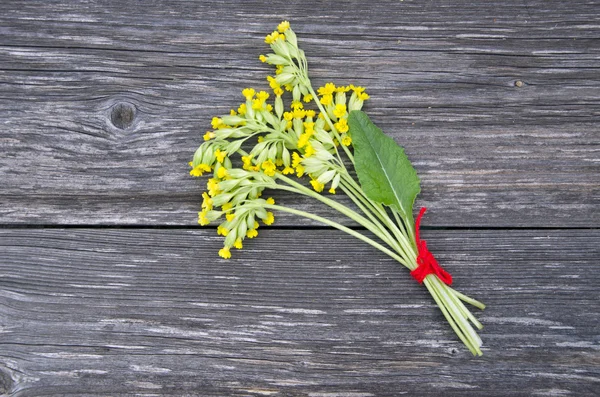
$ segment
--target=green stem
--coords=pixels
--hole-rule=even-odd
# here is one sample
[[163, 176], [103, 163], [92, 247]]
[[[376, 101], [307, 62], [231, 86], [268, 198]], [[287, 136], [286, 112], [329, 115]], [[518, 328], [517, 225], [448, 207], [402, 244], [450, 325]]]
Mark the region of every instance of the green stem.
[[[472, 351], [474, 355], [481, 355], [480, 344], [481, 346], [481, 340], [465, 317], [461, 309], [456, 304], [452, 297], [453, 295], [448, 286], [442, 282], [434, 275], [428, 275], [424, 281], [428, 280], [431, 284], [433, 289], [443, 302], [445, 307], [457, 325], [461, 332], [456, 334], [464, 341], [467, 340], [465, 344]], [[463, 307], [466, 312], [467, 309]]]
[[344, 232], [365, 242], [386, 254], [405, 266], [407, 266], [403, 258], [384, 246], [358, 232], [351, 229], [338, 223], [314, 214], [299, 210], [283, 206], [273, 204], [273, 205], [268, 204], [263, 207], [290, 213], [304, 217], [309, 218], [333, 227]]
[[[371, 222], [359, 214], [347, 207], [318, 193], [295, 181], [277, 172], [276, 177], [292, 187], [293, 191], [312, 197], [324, 203], [334, 209], [349, 217], [353, 220], [372, 231], [378, 228]], [[282, 185], [278, 185], [278, 188], [286, 190], [291, 190], [287, 187]]]
[[487, 306], [481, 302], [480, 302], [461, 293], [459, 291], [453, 290], [454, 294], [461, 300], [474, 306], [480, 309], [480, 310], [484, 310]]
[[383, 240], [386, 242], [399, 254], [408, 261], [408, 259], [405, 254], [401, 247], [385, 227], [365, 206], [347, 187], [341, 185], [341, 188], [344, 192], [371, 221], [375, 226], [386, 236], [387, 240]]
[[[361, 188], [353, 178], [346, 172], [343, 176], [343, 180], [352, 186], [355, 192], [363, 197], [365, 200], [369, 202], [373, 210], [378, 216], [392, 232], [404, 250], [406, 254], [410, 256], [414, 260], [416, 260], [415, 245], [411, 244], [405, 232], [401, 231], [395, 223], [390, 218], [384, 207], [379, 203], [374, 202], [366, 196]], [[402, 227], [401, 222], [400, 225]]]
[[[281, 174], [277, 174], [277, 178], [292, 186], [288, 186], [277, 184], [276, 189], [286, 190], [312, 197], [320, 201], [350, 218], [366, 228], [391, 247], [394, 247], [394, 239], [390, 237], [380, 230], [377, 224], [374, 223], [347, 207], [322, 195], [317, 193], [310, 189]], [[403, 264], [410, 263], [409, 257], [400, 252], [401, 255], [405, 258], [402, 262]]]
[[428, 277], [426, 277], [423, 282], [428, 290], [450, 325], [456, 334], [459, 338], [471, 352], [473, 355], [477, 355], [477, 352], [469, 341], [458, 326], [454, 320], [453, 317], [447, 309], [442, 297], [434, 287]]

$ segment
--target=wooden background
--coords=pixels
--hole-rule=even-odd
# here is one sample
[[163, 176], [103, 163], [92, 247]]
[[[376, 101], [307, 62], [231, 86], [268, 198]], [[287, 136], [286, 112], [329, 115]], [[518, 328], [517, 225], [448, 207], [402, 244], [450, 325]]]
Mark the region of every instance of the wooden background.
[[[0, 17], [0, 390], [2, 396], [81, 396], [142, 395], [367, 397], [372, 396], [594, 396], [600, 394], [599, 258], [600, 250], [600, 3], [596, 1], [402, 1], [296, 2], [138, 1], [24, 2], [4, 0]], [[256, 58], [267, 50], [262, 38], [282, 19], [290, 20], [308, 57], [314, 85], [331, 81], [366, 85], [372, 98], [365, 108], [377, 124], [404, 146], [423, 180], [418, 206], [428, 206], [423, 235], [442, 264], [454, 275], [456, 288], [488, 304], [478, 316], [483, 323], [484, 357], [475, 358], [460, 344], [425, 290], [412, 280], [406, 270], [375, 250], [341, 233], [285, 214], [227, 262], [216, 256], [221, 243], [213, 228], [199, 228], [195, 222], [204, 181], [189, 177], [187, 164], [214, 116], [238, 106], [244, 86], [266, 87], [267, 67]], [[277, 193], [277, 201], [345, 221], [312, 202]]]

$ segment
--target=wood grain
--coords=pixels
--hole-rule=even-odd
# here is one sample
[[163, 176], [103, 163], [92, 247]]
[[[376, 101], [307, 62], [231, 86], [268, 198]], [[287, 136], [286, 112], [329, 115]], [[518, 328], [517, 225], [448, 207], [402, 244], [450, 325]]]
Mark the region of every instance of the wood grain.
[[484, 356], [476, 360], [460, 345], [425, 291], [398, 264], [340, 232], [324, 230], [266, 230], [227, 262], [216, 257], [221, 241], [208, 230], [180, 229], [17, 229], [0, 229], [0, 393], [11, 396], [87, 395], [318, 396], [474, 395], [512, 396], [561, 395], [594, 396], [600, 390], [599, 273], [592, 270], [599, 254], [599, 230], [545, 231], [424, 231], [424, 237], [445, 267], [454, 274], [456, 287], [490, 305], [485, 311], [476, 313], [483, 323]]
[[[600, 84], [600, 2], [447, 0], [346, 2], [168, 1], [121, 2], [104, 0], [61, 2], [4, 0], [0, 22], [0, 395], [14, 397], [59, 396], [299, 396], [322, 397], [413, 396], [594, 396], [600, 395], [600, 319], [597, 264], [600, 253]], [[245, 86], [265, 88], [268, 69], [256, 57], [267, 50], [262, 38], [283, 18], [291, 21], [309, 58], [311, 78], [316, 86], [330, 81], [368, 86], [371, 99], [365, 109], [379, 126], [405, 148], [423, 180], [419, 205], [428, 206], [423, 235], [442, 264], [454, 275], [456, 288], [486, 303], [489, 308], [476, 314], [483, 323], [484, 357], [474, 359], [460, 344], [427, 293], [394, 261], [344, 234], [284, 214], [227, 262], [216, 256], [221, 243], [213, 228], [194, 228], [203, 181], [188, 177], [187, 163], [214, 115], [236, 108]], [[349, 223], [331, 211], [306, 200], [274, 192], [277, 201]]]
[[[468, 1], [370, 2], [366, 12], [361, 3], [261, 2], [171, 1], [128, 5], [107, 1], [57, 3], [4, 1], [0, 23], [0, 148], [0, 222], [4, 224], [194, 225], [202, 184], [189, 178], [186, 165], [213, 115], [226, 112], [240, 102], [240, 90], [249, 85], [264, 87], [267, 69], [256, 57], [267, 49], [261, 39], [281, 19], [291, 19], [309, 58], [314, 84], [333, 81], [366, 85], [373, 98], [366, 108], [375, 121], [407, 149], [424, 182], [420, 204], [430, 207], [428, 224], [440, 226], [596, 227], [600, 220], [599, 126], [600, 106], [598, 2], [537, 1], [472, 2]], [[283, 195], [275, 195], [304, 209], [316, 207], [308, 201]], [[281, 225], [309, 224], [283, 214]], [[338, 217], [325, 208], [319, 213]]]

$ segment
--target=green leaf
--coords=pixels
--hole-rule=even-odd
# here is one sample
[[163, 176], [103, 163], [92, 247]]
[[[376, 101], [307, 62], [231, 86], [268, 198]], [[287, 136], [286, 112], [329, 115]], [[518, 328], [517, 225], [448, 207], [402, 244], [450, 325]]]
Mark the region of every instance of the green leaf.
[[385, 135], [369, 118], [363, 111], [351, 111], [348, 118], [349, 132], [353, 142], [354, 152], [355, 168], [362, 188], [368, 198], [372, 200], [389, 206], [395, 209], [406, 219], [412, 219], [412, 210], [414, 202], [420, 190], [420, 182], [415, 170], [401, 147], [391, 138]]

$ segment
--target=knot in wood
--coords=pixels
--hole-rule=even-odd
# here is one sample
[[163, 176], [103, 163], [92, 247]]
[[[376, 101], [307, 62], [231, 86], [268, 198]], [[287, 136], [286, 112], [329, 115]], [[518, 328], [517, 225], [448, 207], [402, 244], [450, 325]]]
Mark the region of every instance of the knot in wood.
[[111, 121], [114, 126], [120, 129], [125, 129], [132, 125], [134, 120], [136, 111], [134, 106], [132, 104], [125, 102], [120, 102], [113, 106], [111, 113]]
[[2, 395], [6, 395], [10, 394], [14, 387], [14, 382], [10, 374], [5, 371], [1, 366], [0, 368], [0, 394]]

